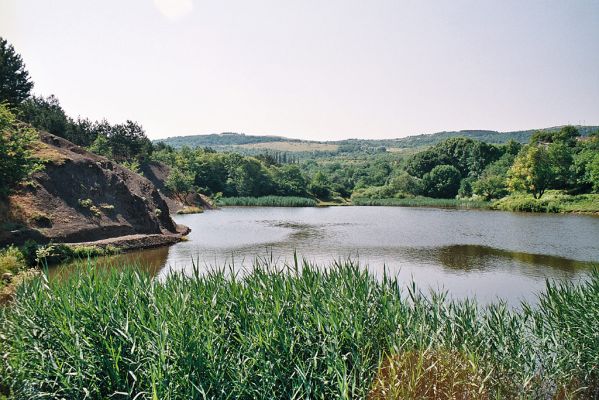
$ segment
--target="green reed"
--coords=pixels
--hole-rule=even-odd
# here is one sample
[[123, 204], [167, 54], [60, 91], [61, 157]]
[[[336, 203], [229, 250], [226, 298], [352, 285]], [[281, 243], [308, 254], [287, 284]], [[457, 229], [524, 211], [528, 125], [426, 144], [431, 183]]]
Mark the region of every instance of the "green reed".
[[291, 196], [265, 196], [261, 197], [223, 197], [218, 200], [218, 206], [251, 206], [274, 207], [312, 207], [317, 205], [316, 200], [310, 198]]
[[[550, 398], [558, 393], [597, 395], [599, 371], [599, 271], [580, 284], [548, 284], [537, 307], [524, 305], [519, 312], [499, 303], [484, 308], [471, 301], [451, 301], [442, 293], [421, 293], [413, 284], [407, 288], [393, 276], [376, 277], [350, 259], [325, 268], [300, 261], [289, 267], [278, 267], [261, 260], [240, 276], [231, 269], [216, 269], [189, 277], [174, 272], [160, 281], [129, 266], [109, 271], [82, 266], [81, 272], [61, 281], [49, 281], [42, 276], [20, 287], [16, 301], [0, 311], [0, 383], [17, 399], [87, 398], [92, 399], [335, 399], [400, 398], [381, 394], [385, 386], [400, 388], [437, 385], [417, 377], [436, 377], [424, 363], [436, 358], [435, 368], [444, 370], [443, 377], [451, 375], [452, 388], [468, 387], [484, 398]], [[409, 377], [411, 382], [388, 382], [391, 375], [381, 375], [382, 367], [391, 362], [404, 371], [393, 376]], [[462, 387], [454, 383], [456, 379], [464, 380]]]
[[484, 201], [460, 199], [444, 199], [420, 197], [415, 197], [413, 198], [386, 198], [382, 199], [362, 198], [352, 198], [352, 204], [359, 206], [393, 206], [416, 207], [431, 207], [454, 208], [465, 208], [482, 209], [490, 207], [490, 202]]

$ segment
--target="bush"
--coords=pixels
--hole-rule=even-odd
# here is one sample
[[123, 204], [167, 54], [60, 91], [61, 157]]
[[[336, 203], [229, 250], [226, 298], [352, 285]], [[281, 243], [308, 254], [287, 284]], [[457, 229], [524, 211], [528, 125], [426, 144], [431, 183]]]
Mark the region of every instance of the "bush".
[[16, 273], [26, 268], [27, 264], [26, 260], [22, 252], [16, 247], [12, 245], [4, 249], [0, 250], [0, 276], [4, 273]]

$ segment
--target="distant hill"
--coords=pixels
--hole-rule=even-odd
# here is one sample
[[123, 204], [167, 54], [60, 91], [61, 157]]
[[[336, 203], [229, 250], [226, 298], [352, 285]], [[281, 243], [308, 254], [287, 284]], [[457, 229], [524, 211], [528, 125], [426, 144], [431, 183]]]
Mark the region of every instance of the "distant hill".
[[[254, 153], [266, 150], [297, 152], [349, 152], [372, 151], [395, 151], [399, 149], [410, 149], [431, 146], [446, 139], [453, 137], [466, 137], [494, 144], [501, 144], [512, 140], [522, 143], [527, 143], [532, 134], [538, 130], [530, 130], [503, 132], [488, 130], [463, 130], [461, 131], [447, 131], [430, 134], [424, 134], [392, 139], [349, 139], [337, 141], [312, 141], [286, 138], [281, 136], [262, 136], [231, 133], [179, 136], [156, 140], [177, 148], [184, 146], [195, 147], [208, 147], [221, 151], [239, 151], [245, 153]], [[582, 135], [586, 136], [591, 132], [599, 130], [599, 126], [577, 126]], [[543, 131], [554, 131], [559, 130], [561, 126], [539, 129]]]

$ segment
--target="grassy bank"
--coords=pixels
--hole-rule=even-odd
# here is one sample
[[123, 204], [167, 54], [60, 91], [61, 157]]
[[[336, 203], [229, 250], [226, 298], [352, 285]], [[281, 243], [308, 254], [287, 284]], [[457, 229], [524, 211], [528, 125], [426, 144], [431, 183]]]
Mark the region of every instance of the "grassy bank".
[[217, 203], [218, 206], [253, 206], [276, 207], [311, 207], [317, 204], [316, 200], [309, 198], [289, 196], [265, 196], [261, 197], [224, 197], [219, 199]]
[[395, 206], [418, 207], [432, 207], [455, 208], [469, 208], [482, 209], [490, 207], [490, 202], [484, 201], [457, 199], [445, 199], [421, 197], [415, 197], [413, 198], [388, 198], [382, 199], [360, 198], [352, 198], [352, 204], [359, 206]]
[[482, 309], [469, 301], [449, 302], [440, 295], [423, 297], [413, 288], [402, 297], [400, 283], [391, 278], [378, 280], [356, 264], [349, 262], [324, 270], [306, 265], [282, 271], [260, 265], [244, 278], [229, 278], [222, 270], [191, 278], [171, 274], [162, 282], [129, 268], [119, 271], [82, 270], [81, 274], [59, 282], [47, 282], [40, 278], [20, 287], [17, 302], [0, 310], [0, 382], [11, 390], [15, 399], [45, 398], [230, 399], [314, 398], [341, 399], [547, 398], [583, 391], [590, 396], [597, 393], [599, 382], [599, 271], [579, 286], [548, 284], [537, 308], [524, 307], [522, 312], [511, 311], [500, 303]]
[[535, 199], [530, 195], [512, 195], [499, 200], [493, 203], [492, 208], [507, 211], [533, 212], [556, 213], [599, 213], [599, 194], [592, 194], [570, 195], [564, 194], [557, 191], [551, 191], [546, 193], [539, 199]]

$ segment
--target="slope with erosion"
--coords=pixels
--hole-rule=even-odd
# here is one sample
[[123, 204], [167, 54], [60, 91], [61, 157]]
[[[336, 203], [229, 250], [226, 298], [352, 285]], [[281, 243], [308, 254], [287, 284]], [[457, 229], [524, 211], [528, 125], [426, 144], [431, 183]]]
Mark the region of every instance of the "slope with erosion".
[[[168, 206], [155, 185], [149, 180], [104, 157], [98, 156], [66, 140], [45, 132], [40, 132], [40, 139], [36, 146], [35, 155], [44, 161], [44, 169], [33, 174], [30, 179], [0, 207], [0, 246], [11, 243], [20, 244], [30, 239], [40, 242], [78, 243], [99, 241], [121, 237], [131, 236], [137, 240], [137, 247], [153, 246], [172, 243], [188, 232], [188, 227], [179, 226], [171, 219]], [[148, 240], [142, 239], [147, 234]]]

